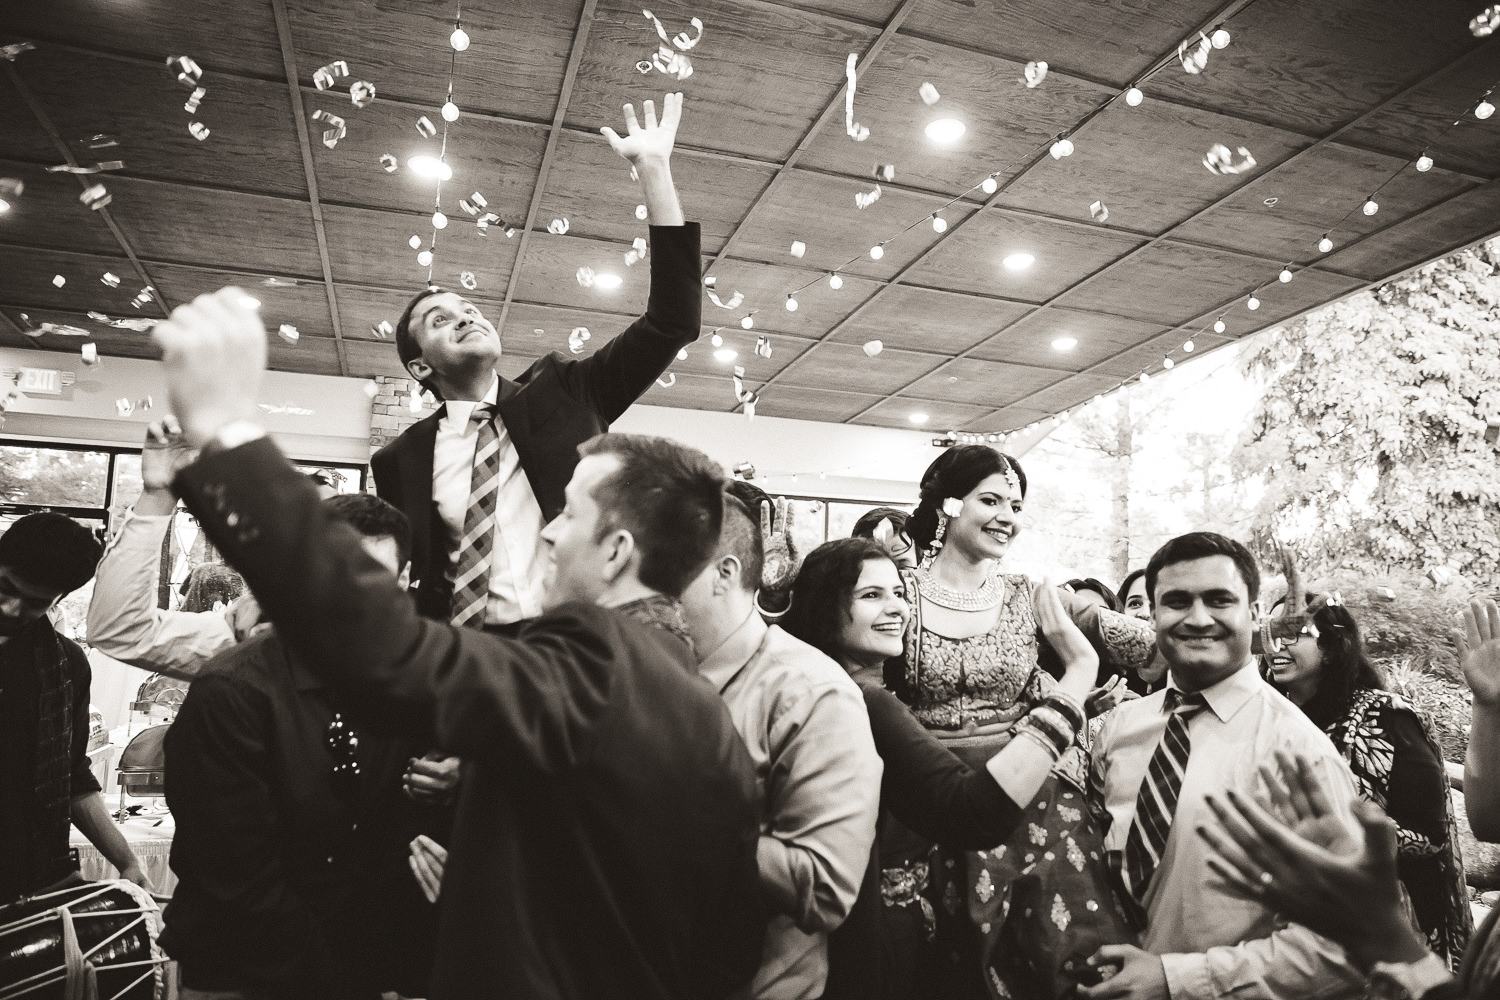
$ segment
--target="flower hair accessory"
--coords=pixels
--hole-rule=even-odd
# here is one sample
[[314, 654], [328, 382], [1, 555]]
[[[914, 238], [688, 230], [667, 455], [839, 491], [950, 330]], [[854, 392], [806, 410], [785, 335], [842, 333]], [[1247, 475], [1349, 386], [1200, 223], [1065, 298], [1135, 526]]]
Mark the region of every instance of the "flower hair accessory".
[[951, 519], [960, 516], [963, 510], [964, 502], [961, 498], [949, 497], [944, 499], [941, 507], [942, 513]]

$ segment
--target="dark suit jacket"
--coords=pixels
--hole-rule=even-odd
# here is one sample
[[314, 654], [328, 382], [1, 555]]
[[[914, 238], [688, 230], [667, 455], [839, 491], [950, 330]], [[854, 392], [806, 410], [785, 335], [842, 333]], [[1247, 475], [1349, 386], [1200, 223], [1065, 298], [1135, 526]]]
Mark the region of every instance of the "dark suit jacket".
[[697, 676], [691, 651], [681, 639], [610, 609], [570, 603], [524, 625], [517, 640], [420, 618], [387, 571], [364, 553], [353, 529], [329, 521], [314, 491], [266, 439], [197, 461], [178, 475], [177, 487], [227, 560], [243, 574], [289, 649], [318, 674], [371, 726], [399, 733], [435, 724], [440, 745], [465, 758], [441, 908], [433, 997], [672, 998], [691, 1000], [725, 996], [749, 981], [759, 962], [765, 925], [756, 858], [758, 823], [752, 765], [719, 695]]
[[[651, 286], [646, 314], [589, 357], [573, 361], [555, 352], [536, 361], [514, 381], [500, 379], [498, 409], [546, 522], [556, 517], [564, 505], [564, 490], [578, 461], [577, 445], [601, 433], [644, 393], [671, 363], [679, 350], [696, 340], [700, 332], [702, 291], [700, 286], [699, 227], [695, 222], [676, 227], [651, 227]], [[376, 453], [371, 462], [378, 495], [404, 512], [412, 525], [412, 581], [420, 611], [431, 618], [448, 619], [452, 585], [446, 578], [451, 555], [447, 532], [435, 508], [432, 493], [434, 445], [442, 407]]]

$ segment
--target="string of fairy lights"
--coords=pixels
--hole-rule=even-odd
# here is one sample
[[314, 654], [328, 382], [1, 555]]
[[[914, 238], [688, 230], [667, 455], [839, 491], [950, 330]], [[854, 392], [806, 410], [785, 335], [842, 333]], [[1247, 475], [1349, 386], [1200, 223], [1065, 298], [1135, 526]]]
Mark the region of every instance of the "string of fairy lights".
[[[843, 272], [863, 259], [881, 260], [890, 244], [927, 223], [940, 235], [950, 227], [945, 213], [961, 202], [973, 203], [976, 192], [984, 194], [981, 207], [990, 207], [1001, 188], [1001, 180], [1018, 164], [1041, 159], [1044, 152], [1059, 161], [1075, 151], [1074, 137], [1096, 115], [1090, 115], [1073, 127], [1052, 134], [1023, 154], [990, 171], [976, 184], [871, 245], [869, 249], [785, 292], [784, 308], [795, 312], [800, 306], [798, 295], [825, 281], [833, 292], [843, 287]], [[1375, 216], [1380, 210], [1379, 195], [1407, 169], [1426, 174], [1439, 162], [1432, 156], [1452, 130], [1467, 122], [1488, 120], [1496, 111], [1491, 99], [1500, 84], [1498, 79], [1475, 98], [1434, 137], [1424, 142], [1416, 154], [1405, 160], [1337, 220], [1325, 228], [1316, 246], [1318, 256], [1331, 254], [1351, 218]], [[1271, 277], [1214, 311], [1216, 318], [1191, 333], [1179, 348], [1183, 355], [1193, 355], [1197, 339], [1210, 331], [1225, 334], [1231, 310], [1241, 302], [1250, 313], [1259, 310], [1264, 291], [1293, 281], [1298, 271], [1314, 265], [1298, 266], [1294, 255]], [[1178, 46], [1178, 60], [1188, 73], [1204, 73], [1210, 50], [1227, 48], [1232, 36], [1222, 23], [1210, 32], [1201, 31]], [[1004, 443], [1042, 428], [1056, 426], [1070, 411], [1063, 412], [1005, 432], [969, 432], [950, 430], [942, 437], [950, 443]], [[1122, 103], [1129, 107], [1139, 107], [1147, 97], [1145, 87], [1153, 77], [1175, 63], [1167, 58], [1105, 102], [1095, 114]], [[1239, 148], [1238, 156], [1221, 146], [1215, 146], [1204, 159], [1205, 167], [1216, 173], [1239, 174], [1256, 166], [1247, 149]], [[1167, 351], [1159, 365], [1149, 363], [1088, 400], [1095, 403], [1130, 384], [1148, 382], [1153, 374], [1175, 368], [1177, 350]], [[1109, 212], [1100, 200], [1089, 207], [1091, 216], [1103, 225]], [[756, 309], [749, 309], [739, 322], [742, 329], [753, 329]], [[876, 180], [891, 180], [892, 167], [876, 170]], [[1026, 86], [1036, 86], [1033, 63], [1028, 69]], [[870, 203], [868, 194], [856, 199], [860, 207]], [[1484, 36], [1471, 25], [1477, 37]]]

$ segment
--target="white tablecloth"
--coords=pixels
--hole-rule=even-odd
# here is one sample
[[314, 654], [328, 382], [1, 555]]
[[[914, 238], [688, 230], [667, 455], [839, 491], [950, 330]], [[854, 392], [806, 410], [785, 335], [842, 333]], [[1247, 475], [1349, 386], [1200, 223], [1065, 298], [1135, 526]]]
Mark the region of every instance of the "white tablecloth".
[[[170, 896], [175, 888], [177, 879], [169, 866], [169, 854], [175, 826], [170, 815], [131, 817], [120, 829], [135, 853], [158, 895]], [[118, 879], [118, 872], [75, 826], [70, 832], [70, 845], [78, 850], [82, 875], [89, 880]]]

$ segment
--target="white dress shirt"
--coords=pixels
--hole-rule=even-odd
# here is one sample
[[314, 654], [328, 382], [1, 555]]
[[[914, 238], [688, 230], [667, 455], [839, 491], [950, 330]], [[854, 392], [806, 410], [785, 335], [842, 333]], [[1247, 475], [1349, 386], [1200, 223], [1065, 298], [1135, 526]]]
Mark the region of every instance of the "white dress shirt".
[[[495, 417], [500, 453], [499, 482], [485, 624], [505, 624], [541, 615], [544, 566], [538, 555], [545, 519], [502, 419]], [[447, 531], [450, 553], [456, 555], [469, 503], [478, 427], [470, 421], [476, 401], [446, 401], [436, 434], [433, 458], [433, 499]], [[498, 399], [499, 382], [498, 375], [482, 402], [494, 405]]]
[[766, 623], [755, 611], [700, 664], [700, 672], [721, 694], [754, 764], [761, 819], [758, 855], [761, 882], [772, 889], [771, 897], [796, 899], [795, 913], [773, 915], [767, 927], [760, 968], [752, 981], [750, 995], [758, 1000], [812, 1000], [823, 995], [828, 971], [827, 935], [847, 917], [859, 891], [875, 835], [883, 764], [874, 743], [862, 692], [843, 668], [817, 649]]
[[[1329, 780], [1331, 803], [1347, 816], [1355, 794], [1352, 776], [1330, 741], [1298, 708], [1261, 679], [1252, 660], [1230, 676], [1203, 690], [1208, 707], [1188, 720], [1191, 749], [1171, 830], [1161, 861], [1145, 893], [1147, 924], [1141, 947], [1161, 957], [1172, 1000], [1230, 997], [1241, 1000], [1314, 1000], [1362, 995], [1364, 980], [1338, 945], [1231, 891], [1206, 865], [1212, 848], [1194, 831], [1198, 825], [1218, 825], [1204, 795], [1232, 789], [1249, 797], [1259, 793], [1261, 764], [1275, 767], [1276, 748], [1310, 757]], [[1108, 852], [1124, 852], [1143, 779], [1168, 722], [1164, 690], [1118, 707], [1105, 722], [1093, 749], [1093, 788], [1103, 790], [1103, 803], [1111, 819], [1104, 844]]]

